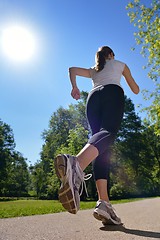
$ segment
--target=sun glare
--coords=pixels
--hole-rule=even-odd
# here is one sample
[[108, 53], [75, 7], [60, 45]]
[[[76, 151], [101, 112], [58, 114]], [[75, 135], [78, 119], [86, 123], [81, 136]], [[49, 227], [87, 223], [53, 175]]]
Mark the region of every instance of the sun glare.
[[2, 50], [7, 57], [14, 61], [16, 61], [20, 62], [30, 60], [33, 56], [35, 52], [35, 40], [33, 34], [24, 27], [18, 26], [12, 26], [5, 28], [2, 32]]

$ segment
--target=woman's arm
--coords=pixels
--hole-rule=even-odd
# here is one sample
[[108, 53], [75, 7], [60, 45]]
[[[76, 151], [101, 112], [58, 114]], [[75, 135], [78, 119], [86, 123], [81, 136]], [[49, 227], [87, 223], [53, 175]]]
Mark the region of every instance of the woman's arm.
[[80, 76], [84, 77], [91, 78], [90, 74], [90, 70], [85, 68], [74, 67], [70, 67], [69, 70], [69, 75], [72, 86], [73, 87], [77, 87], [76, 82], [76, 76]]
[[71, 82], [72, 88], [71, 94], [74, 99], [78, 100], [80, 97], [80, 92], [77, 86], [76, 80], [76, 76], [80, 76], [84, 77], [91, 78], [90, 71], [89, 69], [76, 67], [70, 67], [69, 70], [69, 77]]
[[140, 90], [139, 91], [139, 87], [136, 83], [134, 79], [131, 74], [130, 70], [126, 64], [123, 71], [123, 73], [122, 73], [126, 80], [128, 84], [132, 91], [136, 94], [138, 94]]

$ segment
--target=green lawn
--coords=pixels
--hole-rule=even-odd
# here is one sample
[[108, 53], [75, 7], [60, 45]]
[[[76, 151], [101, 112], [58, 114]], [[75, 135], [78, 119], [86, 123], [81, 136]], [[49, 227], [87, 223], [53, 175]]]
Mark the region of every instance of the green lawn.
[[[51, 200], [14, 200], [16, 201], [12, 201], [0, 202], [0, 218], [9, 218], [14, 217], [27, 216], [43, 214], [55, 213], [65, 211], [65, 210], [62, 206], [59, 201]], [[81, 202], [81, 209], [90, 209], [94, 208], [96, 203], [88, 201], [89, 202]], [[139, 199], [124, 199], [126, 200], [112, 201], [111, 200], [112, 204], [128, 202], [132, 201], [141, 200]]]

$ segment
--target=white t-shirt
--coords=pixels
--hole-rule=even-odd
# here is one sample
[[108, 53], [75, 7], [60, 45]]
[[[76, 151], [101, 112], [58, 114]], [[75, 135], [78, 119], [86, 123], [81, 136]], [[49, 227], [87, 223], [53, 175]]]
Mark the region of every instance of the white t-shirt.
[[122, 62], [117, 60], [111, 59], [112, 60], [107, 60], [105, 66], [104, 64], [104, 68], [101, 71], [97, 72], [96, 72], [94, 67], [90, 68], [90, 72], [92, 80], [93, 86], [93, 88], [95, 88], [99, 86], [102, 86], [110, 84], [115, 84], [121, 87], [120, 82], [123, 70], [124, 70], [125, 65], [126, 64]]

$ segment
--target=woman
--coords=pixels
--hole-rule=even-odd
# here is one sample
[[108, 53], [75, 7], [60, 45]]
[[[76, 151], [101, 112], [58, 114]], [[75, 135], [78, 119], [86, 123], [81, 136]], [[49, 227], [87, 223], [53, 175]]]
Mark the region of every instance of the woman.
[[85, 180], [84, 170], [92, 161], [93, 165], [93, 170], [98, 196], [98, 200], [93, 214], [96, 219], [101, 220], [105, 224], [121, 224], [121, 219], [117, 216], [115, 211], [109, 201], [107, 189], [107, 184], [110, 153], [110, 148], [114, 141], [122, 120], [124, 111], [124, 93], [120, 83], [121, 76], [123, 75], [130, 88], [135, 94], [139, 94], [139, 88], [132, 76], [130, 70], [126, 64], [120, 61], [115, 60], [113, 50], [107, 46], [102, 46], [96, 54], [96, 62], [95, 66], [89, 69], [74, 67], [69, 68], [69, 75], [72, 87], [71, 96], [77, 100], [80, 98], [80, 92], [76, 83], [76, 76], [91, 78], [93, 83], [93, 88], [88, 96], [86, 107], [87, 116], [92, 132], [92, 136], [84, 147], [76, 157], [64, 154], [56, 156], [55, 163], [56, 175], [59, 177], [62, 183], [59, 192], [59, 199], [64, 207], [66, 209], [71, 213], [76, 213], [79, 209], [79, 204], [80, 200], [79, 191], [80, 186]]

